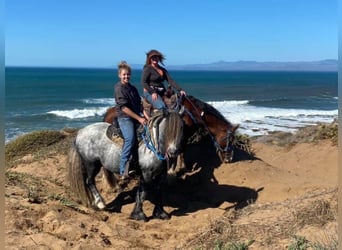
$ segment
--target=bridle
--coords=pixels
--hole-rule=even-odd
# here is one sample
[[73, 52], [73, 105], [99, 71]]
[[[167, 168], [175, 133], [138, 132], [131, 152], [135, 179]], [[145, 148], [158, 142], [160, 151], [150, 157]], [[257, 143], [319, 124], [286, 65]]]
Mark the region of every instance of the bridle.
[[[235, 146], [234, 148], [235, 132], [235, 128], [233, 131], [230, 125], [226, 132], [226, 136], [224, 137], [219, 141], [217, 139], [210, 130], [205, 122], [205, 117], [204, 119], [205, 114], [203, 110], [199, 110], [187, 96], [181, 96], [181, 98], [186, 98], [192, 106], [196, 113], [196, 117], [199, 117], [200, 121], [199, 121], [205, 129], [211, 138], [221, 159], [221, 161], [223, 161], [227, 163], [231, 163], [233, 160]], [[222, 147], [221, 144], [225, 139], [226, 141], [225, 145], [226, 146]], [[191, 118], [197, 120], [192, 114], [190, 114]], [[189, 112], [187, 113], [191, 113], [189, 110]]]
[[216, 141], [214, 141], [214, 142], [217, 149], [220, 152], [221, 156], [221, 160], [227, 163], [231, 163], [233, 161], [234, 155], [234, 151], [235, 147], [234, 144], [235, 136], [235, 132], [232, 131], [228, 129], [226, 133], [226, 137], [221, 140], [222, 141], [226, 139], [226, 144], [224, 148], [219, 144], [215, 138], [211, 138]]

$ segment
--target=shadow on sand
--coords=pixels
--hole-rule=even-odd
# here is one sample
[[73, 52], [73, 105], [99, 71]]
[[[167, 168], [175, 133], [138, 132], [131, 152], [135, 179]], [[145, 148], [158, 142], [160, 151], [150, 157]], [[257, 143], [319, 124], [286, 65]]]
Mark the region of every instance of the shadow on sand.
[[[165, 189], [163, 205], [175, 208], [170, 214], [174, 216], [185, 216], [189, 213], [208, 208], [219, 207], [225, 202], [231, 203], [231, 205], [228, 204], [227, 207], [221, 209], [241, 209], [256, 201], [259, 193], [263, 188], [256, 190], [248, 187], [219, 184], [214, 176], [214, 169], [220, 167], [222, 163], [210, 138], [208, 136], [197, 143], [189, 145], [184, 152], [184, 163], [190, 169], [187, 169], [188, 173], [181, 178], [176, 177], [169, 179], [169, 183]], [[130, 190], [120, 193], [112, 202], [108, 204], [108, 211], [116, 212], [120, 212], [123, 205], [135, 202], [135, 198], [137, 187], [135, 187]], [[253, 160], [257, 158], [242, 151], [237, 150], [235, 155], [237, 161], [242, 160]], [[146, 197], [152, 202], [154, 202], [154, 197]]]

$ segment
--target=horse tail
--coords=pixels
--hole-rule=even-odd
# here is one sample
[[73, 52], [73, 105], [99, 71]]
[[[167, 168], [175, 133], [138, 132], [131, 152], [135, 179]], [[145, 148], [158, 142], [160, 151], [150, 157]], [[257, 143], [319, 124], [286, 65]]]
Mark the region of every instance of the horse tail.
[[102, 168], [103, 172], [104, 179], [105, 179], [108, 184], [109, 184], [110, 188], [115, 188], [115, 187], [117, 183], [117, 181], [115, 177], [112, 172], [104, 168]]
[[91, 206], [93, 199], [92, 195], [90, 193], [86, 185], [86, 172], [82, 159], [77, 150], [75, 143], [73, 143], [69, 151], [68, 158], [68, 175], [70, 187], [72, 191], [82, 204], [86, 205], [87, 207]]

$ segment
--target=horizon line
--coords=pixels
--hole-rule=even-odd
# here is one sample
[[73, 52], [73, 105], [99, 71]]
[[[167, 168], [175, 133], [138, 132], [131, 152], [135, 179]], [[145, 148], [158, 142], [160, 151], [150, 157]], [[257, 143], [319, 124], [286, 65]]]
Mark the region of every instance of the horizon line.
[[[227, 71], [338, 71], [338, 67], [335, 69], [321, 69], [323, 70], [315, 69], [295, 69], [283, 68], [279, 69], [275, 68], [267, 68], [267, 65], [263, 66], [266, 68], [256, 69], [246, 69], [244, 65], [240, 68], [210, 68], [210, 66], [214, 66], [216, 64], [232, 63], [233, 64], [246, 63], [265, 64], [269, 64], [271, 63], [276, 64], [289, 63], [287, 64], [301, 63], [306, 64], [323, 62], [327, 61], [331, 61], [336, 62], [336, 65], [338, 65], [338, 59], [321, 59], [323, 60], [307, 61], [261, 61], [245, 60], [229, 61], [219, 60], [215, 62], [207, 63], [180, 64], [171, 64], [166, 66], [171, 70], [192, 70]], [[54, 68], [77, 69], [114, 69], [118, 67], [113, 65], [107, 66], [74, 66], [68, 65], [70, 66], [64, 65], [65, 66], [57, 65], [11, 65], [3, 65], [7, 68]], [[144, 64], [130, 63], [132, 69], [137, 69], [137, 67], [141, 68]], [[199, 68], [192, 69], [188, 67], [201, 67]], [[207, 66], [209, 68], [204, 68]], [[180, 69], [183, 67], [185, 69]], [[172, 68], [177, 68], [173, 69]]]

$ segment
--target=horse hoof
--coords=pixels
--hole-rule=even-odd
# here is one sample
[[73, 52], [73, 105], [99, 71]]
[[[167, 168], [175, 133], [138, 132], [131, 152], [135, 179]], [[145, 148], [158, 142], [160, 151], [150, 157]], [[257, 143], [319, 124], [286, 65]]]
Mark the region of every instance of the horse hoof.
[[121, 208], [117, 206], [106, 206], [104, 210], [109, 212], [113, 212], [120, 213], [121, 212]]
[[98, 201], [100, 202], [95, 203], [95, 205], [99, 210], [103, 210], [107, 207], [106, 206], [102, 201]]
[[141, 221], [146, 221], [144, 222], [148, 221], [148, 220], [145, 214], [143, 213], [131, 213], [130, 217], [129, 218], [134, 220]]
[[170, 215], [169, 215], [165, 212], [160, 212], [162, 213], [157, 213], [153, 215], [153, 217], [158, 219], [165, 220], [169, 220], [171, 218]]
[[232, 163], [233, 161], [233, 157], [228, 157], [230, 158], [225, 158], [224, 162], [227, 163]]

